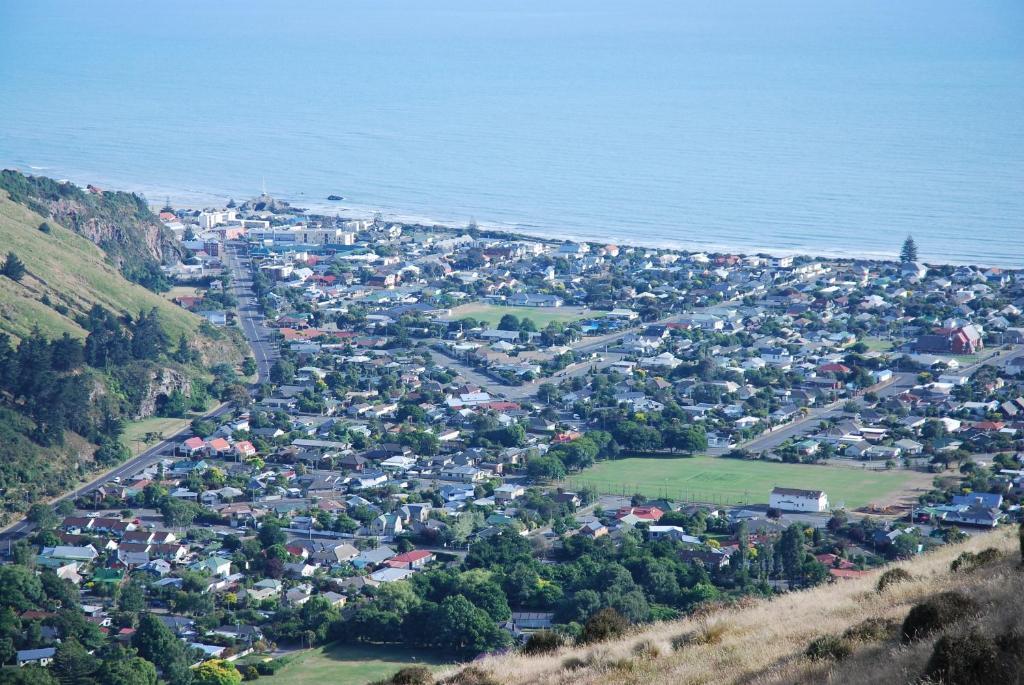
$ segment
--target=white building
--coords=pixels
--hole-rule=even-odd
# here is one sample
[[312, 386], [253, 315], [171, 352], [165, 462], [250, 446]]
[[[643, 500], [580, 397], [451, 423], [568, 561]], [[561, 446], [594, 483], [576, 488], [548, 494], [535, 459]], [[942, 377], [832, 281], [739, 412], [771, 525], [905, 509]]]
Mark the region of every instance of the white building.
[[769, 503], [770, 507], [785, 511], [816, 512], [824, 512], [828, 510], [828, 499], [825, 491], [815, 490], [807, 490], [779, 487], [775, 487], [771, 493]]
[[223, 210], [225, 211], [205, 212], [201, 212], [198, 217], [198, 223], [202, 229], [211, 229], [218, 225], [235, 221], [238, 213], [234, 210]]

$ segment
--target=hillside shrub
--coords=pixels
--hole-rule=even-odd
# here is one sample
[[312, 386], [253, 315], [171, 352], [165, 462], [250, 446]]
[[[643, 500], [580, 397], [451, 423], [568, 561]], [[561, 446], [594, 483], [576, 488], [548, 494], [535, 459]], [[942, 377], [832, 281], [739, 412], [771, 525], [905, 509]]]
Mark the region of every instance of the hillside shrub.
[[706, 625], [698, 632], [693, 636], [693, 643], [701, 645], [712, 645], [720, 643], [728, 630], [728, 626], [723, 622]]
[[645, 639], [634, 645], [633, 652], [636, 656], [646, 660], [656, 659], [661, 656], [661, 648], [653, 641]]
[[433, 673], [430, 668], [420, 665], [402, 668], [391, 677], [389, 681], [392, 685], [429, 685], [434, 682], [434, 678]]
[[582, 636], [583, 642], [588, 643], [605, 641], [619, 636], [625, 633], [630, 627], [629, 621], [617, 611], [611, 608], [605, 608], [592, 615], [585, 624]]
[[531, 635], [521, 649], [522, 653], [530, 655], [543, 654], [554, 652], [564, 645], [564, 641], [561, 635], [549, 630], [541, 630]]
[[928, 636], [941, 630], [953, 623], [977, 612], [978, 606], [976, 602], [962, 593], [954, 591], [941, 593], [913, 607], [908, 614], [901, 628], [903, 641], [908, 642]]
[[900, 624], [895, 620], [873, 617], [864, 620], [848, 629], [843, 633], [843, 637], [849, 640], [863, 642], [879, 642], [892, 638]]
[[253, 681], [259, 679], [259, 673], [256, 666], [251, 664], [246, 665], [241, 665], [237, 667], [242, 677], [243, 681]]
[[879, 578], [877, 585], [877, 590], [882, 593], [889, 587], [896, 584], [906, 582], [913, 580], [913, 576], [909, 572], [902, 568], [893, 568], [884, 572]]
[[439, 681], [439, 685], [500, 685], [500, 682], [491, 674], [478, 667], [470, 666], [443, 680]]
[[977, 553], [968, 552], [964, 552], [960, 555], [952, 562], [950, 567], [951, 571], [956, 572], [961, 571], [966, 572], [970, 572], [997, 561], [1002, 558], [1002, 553], [998, 549], [992, 548], [987, 548]]
[[1008, 681], [1002, 677], [999, 650], [994, 640], [974, 629], [965, 633], [953, 635], [943, 635], [936, 643], [925, 670], [925, 676], [934, 681], [950, 685], [983, 685]]
[[845, 639], [837, 635], [829, 634], [817, 638], [811, 642], [805, 652], [807, 656], [814, 660], [823, 660], [830, 659], [838, 661], [847, 657], [853, 652], [850, 643]]

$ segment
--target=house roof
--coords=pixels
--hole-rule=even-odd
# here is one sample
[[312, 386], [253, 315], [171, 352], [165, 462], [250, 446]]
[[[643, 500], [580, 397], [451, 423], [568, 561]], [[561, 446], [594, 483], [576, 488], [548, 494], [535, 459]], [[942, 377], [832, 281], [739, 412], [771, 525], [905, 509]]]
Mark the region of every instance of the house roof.
[[389, 563], [411, 563], [434, 556], [434, 553], [424, 550], [412, 550], [412, 551], [400, 554], [389, 560]]

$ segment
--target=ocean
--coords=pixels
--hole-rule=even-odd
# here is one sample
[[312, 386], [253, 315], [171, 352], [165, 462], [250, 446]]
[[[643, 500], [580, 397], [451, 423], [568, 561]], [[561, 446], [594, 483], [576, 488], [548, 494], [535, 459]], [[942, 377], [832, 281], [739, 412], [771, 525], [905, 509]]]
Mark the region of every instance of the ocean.
[[[390, 217], [463, 225], [470, 221], [539, 235], [691, 249], [877, 257], [896, 255], [906, 234], [914, 235], [923, 261], [1024, 267], [1024, 1], [864, 0], [859, 2], [655, 0], [433, 0], [146, 2], [0, 1], [0, 166], [145, 194], [151, 202], [203, 207], [268, 192], [296, 204], [359, 217], [378, 212]], [[329, 193], [345, 196], [342, 203], [327, 203]]]

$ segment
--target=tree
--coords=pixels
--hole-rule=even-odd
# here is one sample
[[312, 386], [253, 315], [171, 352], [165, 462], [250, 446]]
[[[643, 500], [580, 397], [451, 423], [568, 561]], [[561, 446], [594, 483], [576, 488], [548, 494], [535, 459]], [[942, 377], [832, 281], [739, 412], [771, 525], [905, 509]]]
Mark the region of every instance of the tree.
[[260, 525], [258, 536], [263, 548], [267, 549], [276, 545], [282, 545], [286, 542], [287, 538], [286, 534], [281, 530], [280, 526], [272, 522], [268, 522]]
[[507, 331], [520, 331], [521, 325], [519, 318], [513, 314], [506, 314], [501, 317], [498, 326], [498, 330]]
[[5, 685], [59, 685], [59, 681], [57, 681], [48, 669], [33, 665], [17, 668], [6, 668], [2, 671]]
[[901, 262], [916, 262], [918, 257], [916, 244], [912, 236], [908, 235], [903, 244], [900, 254]]
[[279, 359], [275, 361], [270, 370], [270, 381], [275, 384], [284, 384], [292, 381], [295, 373], [295, 367], [290, 361]]
[[164, 674], [166, 680], [173, 685], [189, 685], [193, 677], [184, 645], [154, 614], [144, 613], [140, 616], [138, 627], [133, 637], [132, 644], [143, 658], [154, 663]]
[[84, 647], [73, 637], [61, 643], [55, 654], [51, 670], [62, 685], [88, 685], [94, 682], [91, 677], [97, 670], [100, 664], [99, 660], [88, 653]]
[[190, 525], [201, 512], [202, 508], [196, 503], [176, 498], [168, 497], [160, 503], [159, 509], [166, 525], [173, 527], [186, 527]]
[[138, 583], [133, 581], [126, 584], [120, 588], [118, 596], [118, 606], [121, 611], [137, 613], [145, 610], [145, 600], [143, 591]]
[[232, 663], [219, 659], [213, 659], [205, 662], [195, 669], [193, 683], [197, 685], [239, 685], [242, 680], [242, 676]]
[[153, 307], [148, 313], [140, 312], [132, 329], [131, 349], [133, 358], [141, 360], [154, 360], [167, 351], [169, 344], [168, 337], [161, 325], [157, 309]]
[[24, 276], [26, 272], [24, 264], [14, 252], [9, 252], [4, 262], [1, 273], [14, 281], [19, 282]]
[[564, 478], [566, 474], [565, 468], [561, 460], [554, 456], [538, 456], [530, 459], [528, 463], [527, 470], [528, 475], [532, 478], [540, 480], [558, 480]]
[[38, 609], [40, 604], [45, 598], [41, 582], [32, 570], [20, 565], [5, 565], [0, 567], [0, 586], [3, 592], [3, 605], [19, 611]]
[[58, 523], [57, 517], [53, 509], [49, 504], [38, 503], [32, 505], [25, 517], [39, 528], [46, 530], [54, 529]]
[[435, 644], [456, 650], [475, 654], [507, 646], [510, 642], [509, 634], [500, 629], [493, 619], [484, 611], [476, 607], [464, 596], [460, 594], [445, 598], [432, 613], [431, 630]]
[[779, 551], [786, 578], [792, 586], [799, 585], [802, 579], [803, 563], [803, 530], [800, 525], [794, 523], [784, 530], [779, 542]]
[[106, 685], [157, 685], [158, 679], [156, 668], [152, 663], [138, 656], [131, 656], [131, 651], [119, 650], [115, 658], [105, 658], [97, 674], [97, 681]]

